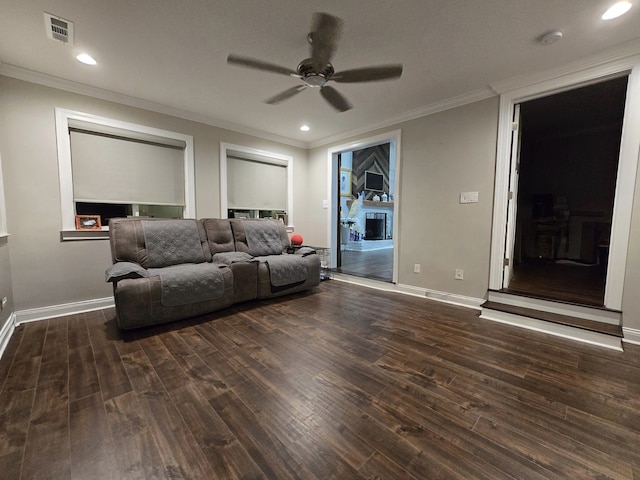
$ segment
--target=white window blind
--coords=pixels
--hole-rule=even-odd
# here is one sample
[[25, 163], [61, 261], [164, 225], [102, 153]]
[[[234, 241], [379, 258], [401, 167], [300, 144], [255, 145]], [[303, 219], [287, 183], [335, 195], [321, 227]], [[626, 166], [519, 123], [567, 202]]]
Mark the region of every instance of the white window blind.
[[71, 161], [72, 165], [74, 202], [122, 203], [166, 205], [185, 205], [184, 152], [184, 143], [158, 141], [158, 138], [129, 138], [119, 135], [115, 128], [108, 132], [84, 129], [84, 125], [70, 125]]
[[237, 209], [254, 209], [287, 211], [287, 170], [286, 165], [245, 158], [241, 158], [227, 155], [227, 192], [228, 208]]

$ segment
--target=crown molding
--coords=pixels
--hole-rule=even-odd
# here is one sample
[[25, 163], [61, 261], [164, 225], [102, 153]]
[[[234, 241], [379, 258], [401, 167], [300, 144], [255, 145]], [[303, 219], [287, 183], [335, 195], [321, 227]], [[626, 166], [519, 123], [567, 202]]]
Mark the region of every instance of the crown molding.
[[640, 63], [640, 40], [634, 40], [589, 58], [576, 61], [559, 68], [533, 74], [523, 75], [495, 82], [484, 88], [453, 97], [390, 117], [380, 122], [368, 125], [311, 142], [303, 142], [207, 116], [198, 114], [162, 104], [63, 79], [20, 67], [0, 62], [0, 74], [9, 77], [57, 89], [143, 109], [184, 119], [304, 149], [313, 149], [412, 120], [493, 97], [504, 93], [584, 71], [597, 68], [601, 70], [601, 77], [617, 73], [625, 66], [631, 67]]
[[397, 125], [404, 122], [431, 115], [440, 112], [462, 106], [496, 96], [496, 92], [489, 87], [478, 90], [454, 97], [390, 117], [381, 122], [374, 124], [370, 124], [364, 127], [341, 133], [337, 135], [329, 137], [309, 143], [309, 148], [316, 148], [377, 130]]
[[118, 93], [108, 90], [60, 78], [13, 65], [0, 62], [0, 75], [40, 85], [104, 100], [175, 117], [260, 138], [304, 149], [308, 148], [307, 143], [249, 128], [244, 126], [199, 114], [151, 101]]
[[345, 132], [309, 143], [299, 141], [206, 116], [158, 103], [71, 81], [13, 65], [0, 62], [0, 75], [44, 86], [147, 110], [245, 134], [272, 141], [305, 149], [310, 149], [393, 125], [492, 97], [496, 95], [494, 91], [487, 88], [465, 94], [390, 117], [381, 122]]
[[534, 74], [522, 75], [491, 83], [490, 87], [495, 93], [500, 94], [542, 83], [588, 70], [600, 69], [600, 76], [605, 76], [617, 73], [623, 68], [630, 68], [640, 61], [640, 40], [633, 40], [615, 48], [607, 50], [596, 55], [567, 64], [562, 67], [548, 70]]

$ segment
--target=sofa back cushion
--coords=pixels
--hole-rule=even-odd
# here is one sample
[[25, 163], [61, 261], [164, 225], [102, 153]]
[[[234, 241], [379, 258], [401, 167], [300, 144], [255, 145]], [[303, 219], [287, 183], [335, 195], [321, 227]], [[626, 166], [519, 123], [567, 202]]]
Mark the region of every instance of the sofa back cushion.
[[258, 256], [279, 255], [289, 246], [290, 242], [284, 224], [278, 221], [269, 219], [230, 219], [235, 245], [235, 250], [239, 252], [246, 252], [253, 256]]
[[211, 253], [213, 255], [224, 252], [234, 252], [235, 250], [234, 239], [229, 219], [205, 218], [203, 222], [204, 227], [208, 241], [208, 246]]
[[211, 261], [211, 254], [208, 247], [205, 231], [201, 221], [190, 219], [131, 219], [111, 219], [109, 223], [112, 258], [114, 262], [126, 261], [138, 263], [146, 268], [161, 268], [166, 266], [187, 263], [199, 263]]

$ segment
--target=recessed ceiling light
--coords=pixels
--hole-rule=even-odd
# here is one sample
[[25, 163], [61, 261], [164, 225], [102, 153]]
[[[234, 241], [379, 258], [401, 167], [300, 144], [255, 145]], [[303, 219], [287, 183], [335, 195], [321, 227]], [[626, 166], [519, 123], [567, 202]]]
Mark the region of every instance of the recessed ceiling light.
[[90, 55], [86, 53], [83, 53], [76, 56], [76, 59], [81, 62], [88, 65], [96, 65], [97, 63], [95, 59]]
[[302, 125], [300, 128], [301, 131], [306, 132], [310, 130], [310, 127], [307, 125]]
[[600, 17], [604, 20], [610, 20], [618, 17], [627, 13], [632, 6], [631, 2], [625, 1], [621, 1], [616, 3], [612, 6]]

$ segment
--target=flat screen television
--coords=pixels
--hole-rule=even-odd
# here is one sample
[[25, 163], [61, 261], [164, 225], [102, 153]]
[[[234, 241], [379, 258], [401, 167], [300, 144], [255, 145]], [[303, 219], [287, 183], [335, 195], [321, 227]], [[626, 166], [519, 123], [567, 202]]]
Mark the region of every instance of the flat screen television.
[[365, 190], [375, 191], [379, 191], [379, 192], [383, 191], [384, 183], [384, 176], [379, 173], [371, 171], [365, 171], [365, 184], [364, 186]]

